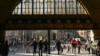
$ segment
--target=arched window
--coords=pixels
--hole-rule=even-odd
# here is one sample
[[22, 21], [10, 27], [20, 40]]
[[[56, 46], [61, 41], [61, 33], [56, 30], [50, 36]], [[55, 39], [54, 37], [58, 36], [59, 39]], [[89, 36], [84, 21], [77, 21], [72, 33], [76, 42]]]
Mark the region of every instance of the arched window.
[[14, 14], [23, 15], [36, 15], [34, 14], [38, 15], [37, 14], [43, 15], [47, 15], [50, 14], [48, 15], [62, 14], [89, 14], [87, 12], [78, 1], [74, 0], [23, 0], [19, 3], [18, 7], [17, 5], [14, 11], [13, 12], [13, 16]]

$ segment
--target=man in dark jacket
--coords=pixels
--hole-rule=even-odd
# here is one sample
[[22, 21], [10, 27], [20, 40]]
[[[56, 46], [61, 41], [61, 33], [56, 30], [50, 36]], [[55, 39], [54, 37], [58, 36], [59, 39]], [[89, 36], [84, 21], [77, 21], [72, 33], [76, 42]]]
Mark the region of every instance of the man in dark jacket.
[[33, 46], [33, 54], [36, 54], [37, 47], [38, 43], [35, 39], [32, 44]]
[[3, 45], [2, 44], [3, 48], [3, 56], [8, 56], [9, 48], [8, 41], [5, 41]]
[[44, 47], [44, 51], [47, 55], [48, 43], [47, 39], [46, 38], [44, 42], [43, 43]]
[[38, 44], [39, 46], [39, 56], [43, 56], [42, 55], [43, 43], [41, 39]]
[[56, 47], [58, 51], [58, 56], [60, 53], [61, 47], [61, 43], [58, 39], [56, 43]]

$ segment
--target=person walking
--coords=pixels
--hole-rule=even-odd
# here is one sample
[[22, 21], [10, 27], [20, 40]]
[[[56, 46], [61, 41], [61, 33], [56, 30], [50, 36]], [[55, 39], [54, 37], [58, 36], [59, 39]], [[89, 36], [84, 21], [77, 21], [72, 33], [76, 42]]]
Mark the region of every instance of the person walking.
[[46, 38], [43, 43], [44, 47], [44, 53], [48, 54], [47, 53], [48, 47], [48, 42]]
[[39, 44], [39, 56], [42, 56], [42, 52], [43, 46], [43, 42], [44, 41], [40, 40], [38, 46]]
[[3, 48], [3, 52], [2, 56], [8, 56], [9, 48], [8, 41], [6, 41], [8, 40], [4, 41]]
[[72, 53], [75, 53], [76, 52], [77, 42], [74, 37], [73, 37], [71, 41], [72, 47]]
[[80, 54], [81, 44], [82, 43], [78, 40], [77, 39], [77, 44], [78, 50], [78, 54]]
[[89, 42], [88, 40], [85, 44], [85, 48], [84, 46], [86, 52], [88, 49]]
[[98, 41], [97, 45], [96, 56], [100, 56], [100, 41]]
[[34, 40], [32, 44], [33, 46], [33, 56], [36, 54], [38, 42], [35, 40]]
[[71, 44], [70, 41], [67, 45], [67, 52], [71, 53]]
[[91, 41], [88, 47], [88, 51], [90, 55], [91, 54], [93, 53], [93, 48], [95, 47], [95, 43], [92, 41]]
[[61, 46], [61, 42], [58, 40], [57, 39], [56, 46], [58, 52], [58, 56], [60, 54]]

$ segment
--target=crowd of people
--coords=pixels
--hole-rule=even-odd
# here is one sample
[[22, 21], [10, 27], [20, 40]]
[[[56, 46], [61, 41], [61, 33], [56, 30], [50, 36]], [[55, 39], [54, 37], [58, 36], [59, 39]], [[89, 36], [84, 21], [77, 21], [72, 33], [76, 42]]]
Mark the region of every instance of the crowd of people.
[[[64, 52], [62, 51], [65, 50], [64, 47], [67, 49], [66, 52], [67, 50], [66, 54], [67, 52], [74, 53], [75, 55], [76, 52], [76, 50], [79, 55], [81, 51], [80, 51], [83, 45], [84, 45], [84, 50], [88, 51], [90, 55], [92, 52], [93, 54], [93, 50], [94, 51], [98, 53], [100, 52], [100, 42], [99, 40], [97, 44], [96, 44], [92, 41], [91, 41], [86, 44], [81, 44], [83, 43], [79, 40], [77, 40], [73, 37], [69, 42], [69, 44], [67, 43], [68, 44], [64, 43], [67, 45], [62, 46], [62, 41], [57, 39], [56, 41], [55, 39], [55, 47], [59, 56], [59, 54]], [[50, 47], [49, 48], [50, 45], [48, 44], [50, 44], [47, 39], [43, 40], [40, 40], [38, 41], [34, 39], [32, 43], [31, 44], [31, 45], [33, 49], [32, 48], [33, 52], [33, 55], [36, 55], [36, 53], [39, 53], [39, 56], [44, 56], [41, 54], [45, 53], [45, 54], [49, 53], [48, 50]], [[8, 42], [6, 41], [4, 41], [1, 45], [0, 43], [0, 48], [1, 52], [0, 50], [0, 55], [4, 56], [8, 56], [9, 48]], [[38, 48], [39, 51], [37, 51]], [[50, 51], [51, 50], [49, 50], [49, 51]]]
[[[84, 43], [82, 43], [82, 41], [78, 39], [75, 39], [74, 37], [69, 41], [70, 42], [66, 44], [67, 50], [67, 52], [73, 53], [73, 54], [77, 53], [80, 54], [82, 49], [84, 49], [84, 51], [86, 51], [90, 54], [95, 54], [100, 53], [100, 41], [99, 41], [96, 43], [92, 41], [89, 41], [88, 44]], [[62, 44], [60, 40], [57, 40], [56, 43], [56, 45], [58, 53], [59, 54], [63, 52], [63, 48], [61, 44]]]
[[47, 52], [48, 48], [48, 42], [46, 38], [43, 42], [43, 40], [39, 40], [39, 42], [35, 40], [33, 41], [31, 45], [33, 46], [33, 54], [34, 56], [37, 52], [37, 46], [39, 50], [39, 56], [43, 56], [42, 55], [43, 52], [47, 54], [48, 50]]
[[[80, 54], [80, 50], [83, 48], [86, 52], [87, 50], [89, 54], [95, 54], [100, 53], [100, 41], [99, 41], [96, 43], [92, 41], [87, 42], [89, 43], [84, 43], [83, 45], [82, 41], [78, 40], [77, 40], [74, 38], [72, 38], [71, 42], [70, 40], [70, 45], [67, 46], [68, 53], [70, 50], [72, 54], [73, 53], [77, 53], [76, 52], [79, 54]], [[76, 50], [77, 48], [77, 52]]]
[[[63, 44], [64, 46], [62, 46], [62, 41], [57, 39], [57, 40], [54, 41], [56, 42], [55, 47], [57, 51], [59, 56], [60, 53], [63, 53], [64, 46], [67, 47], [67, 49], [69, 53], [71, 51], [72, 53], [76, 53], [76, 50], [78, 48], [78, 54], [80, 54], [81, 46], [82, 46], [82, 44], [80, 40], [77, 40], [75, 38], [73, 38], [70, 40], [70, 45], [67, 44], [67, 45], [65, 45]], [[42, 56], [42, 52], [46, 53], [47, 54], [48, 51], [47, 51], [48, 50], [48, 41], [47, 40], [44, 40], [44, 41], [41, 40], [39, 42], [35, 40], [33, 41], [32, 46], [33, 46], [33, 52], [35, 54], [37, 49], [37, 46], [39, 50], [39, 56]], [[66, 44], [66, 43], [65, 43]]]

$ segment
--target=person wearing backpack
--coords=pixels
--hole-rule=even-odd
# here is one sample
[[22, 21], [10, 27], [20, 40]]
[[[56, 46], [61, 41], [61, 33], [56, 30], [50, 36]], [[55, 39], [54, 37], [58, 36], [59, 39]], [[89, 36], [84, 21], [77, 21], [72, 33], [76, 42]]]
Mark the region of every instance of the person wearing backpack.
[[72, 53], [75, 53], [76, 52], [77, 42], [74, 37], [73, 37], [71, 41], [72, 47]]

